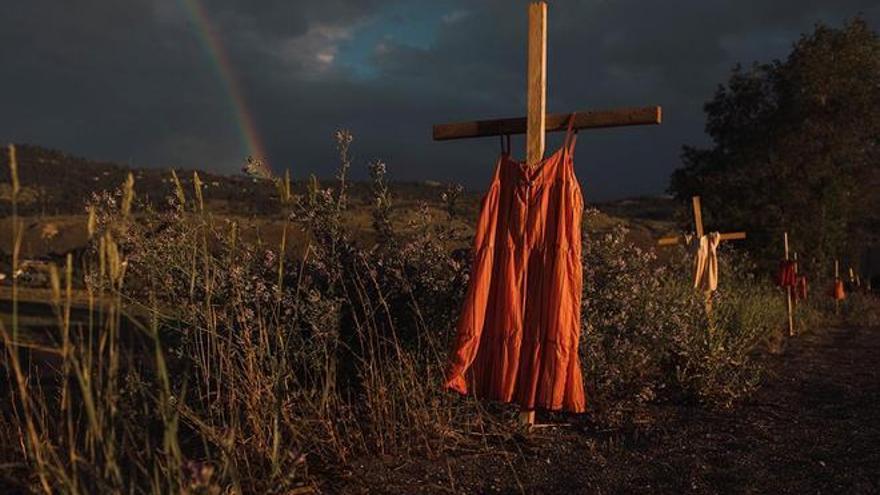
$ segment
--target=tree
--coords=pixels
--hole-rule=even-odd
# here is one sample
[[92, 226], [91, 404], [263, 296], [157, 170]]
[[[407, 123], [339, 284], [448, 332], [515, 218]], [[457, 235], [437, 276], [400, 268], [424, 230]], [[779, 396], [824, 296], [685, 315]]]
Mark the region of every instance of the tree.
[[856, 261], [867, 245], [877, 242], [880, 229], [880, 49], [880, 39], [860, 17], [837, 29], [819, 24], [811, 34], [802, 36], [786, 60], [754, 65], [748, 69], [736, 65], [726, 86], [720, 85], [712, 100], [704, 106], [707, 117], [706, 131], [715, 143], [708, 150], [685, 146], [682, 153], [683, 166], [672, 174], [670, 190], [680, 201], [701, 194], [712, 224], [720, 229], [747, 228], [749, 233], [748, 248], [765, 258], [778, 258], [781, 254], [780, 240], [784, 230], [789, 232], [796, 250], [823, 263], [838, 256]]

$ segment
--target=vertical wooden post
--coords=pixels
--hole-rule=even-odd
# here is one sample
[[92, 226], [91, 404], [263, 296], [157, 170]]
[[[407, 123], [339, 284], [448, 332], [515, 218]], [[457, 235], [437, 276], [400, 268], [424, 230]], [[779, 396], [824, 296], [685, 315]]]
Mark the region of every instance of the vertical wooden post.
[[[527, 109], [526, 162], [529, 166], [533, 166], [543, 158], [545, 138], [546, 96], [546, 55], [547, 33], [547, 2], [542, 1], [530, 3], [528, 9]], [[535, 421], [535, 411], [522, 409], [519, 418], [521, 425], [532, 426]]]
[[[787, 285], [786, 289], [788, 322], [789, 332], [789, 336], [794, 336], [793, 309], [793, 288]], [[784, 232], [784, 253], [786, 261], [790, 261], [788, 232]]]
[[840, 281], [839, 264], [839, 260], [835, 258], [835, 278], [834, 276], [835, 283], [835, 287], [834, 291], [835, 297], [835, 312], [838, 316], [840, 312], [840, 302], [838, 298], [837, 300], [836, 293], [836, 284]]
[[528, 26], [527, 99], [527, 133], [526, 140], [527, 144], [526, 157], [527, 164], [532, 165], [543, 159], [545, 140], [546, 94], [546, 83], [547, 7], [546, 2], [530, 2], [528, 9]]
[[[692, 196], [692, 205], [696, 237], [696, 241], [699, 245], [704, 234], [704, 230], [702, 218], [701, 201], [699, 196]], [[704, 295], [705, 297], [704, 304], [706, 313], [711, 325], [712, 309], [712, 293], [707, 291]]]
[[693, 211], [694, 215], [695, 229], [698, 241], [704, 234], [704, 229], [702, 220], [701, 203], [699, 195], [692, 198]]

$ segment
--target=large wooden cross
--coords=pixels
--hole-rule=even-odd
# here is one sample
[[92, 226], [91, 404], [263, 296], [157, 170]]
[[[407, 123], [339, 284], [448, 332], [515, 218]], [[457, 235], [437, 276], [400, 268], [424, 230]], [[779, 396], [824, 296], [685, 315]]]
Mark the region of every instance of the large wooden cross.
[[[570, 113], [546, 115], [547, 81], [546, 59], [547, 49], [547, 2], [531, 2], [528, 7], [527, 113], [526, 117], [474, 121], [433, 125], [433, 136], [434, 140], [447, 140], [494, 136], [507, 136], [526, 133], [526, 164], [533, 165], [543, 159], [546, 132], [565, 130], [570, 118]], [[660, 124], [662, 117], [661, 106], [593, 111], [577, 111], [573, 125], [573, 129], [621, 127], [626, 126]], [[524, 411], [520, 415], [520, 422], [531, 427], [534, 423], [534, 411]]]

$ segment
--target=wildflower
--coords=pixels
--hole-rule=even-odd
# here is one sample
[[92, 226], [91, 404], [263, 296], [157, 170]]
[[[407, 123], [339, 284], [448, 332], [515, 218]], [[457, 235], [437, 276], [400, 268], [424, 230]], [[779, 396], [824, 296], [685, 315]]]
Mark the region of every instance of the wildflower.
[[370, 170], [371, 176], [375, 178], [379, 178], [383, 177], [386, 173], [386, 164], [379, 160], [378, 160], [370, 164], [369, 168]]

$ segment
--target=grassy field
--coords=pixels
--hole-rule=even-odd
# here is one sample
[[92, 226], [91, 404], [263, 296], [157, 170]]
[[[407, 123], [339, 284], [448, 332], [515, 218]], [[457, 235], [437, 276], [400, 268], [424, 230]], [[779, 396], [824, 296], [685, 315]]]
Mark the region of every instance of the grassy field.
[[[197, 174], [186, 184], [174, 175], [162, 208], [153, 207], [156, 194], [140, 194], [134, 174], [119, 190], [97, 193], [83, 209], [90, 215], [11, 215], [3, 224], [11, 242], [3, 269], [11, 273], [33, 257], [45, 261], [36, 274], [1, 288], [0, 329], [4, 342], [4, 401], [0, 409], [0, 484], [6, 491], [84, 493], [166, 493], [507, 492], [661, 487], [712, 493], [721, 481], [695, 474], [691, 464], [634, 480], [630, 465], [682, 462], [708, 445], [696, 436], [676, 436], [684, 455], [669, 458], [656, 428], [672, 428], [667, 412], [702, 417], [691, 430], [697, 434], [714, 424], [710, 411], [731, 411], [759, 395], [771, 353], [786, 348], [784, 298], [749, 257], [726, 246], [721, 252], [722, 281], [710, 314], [689, 281], [691, 261], [683, 249], [653, 250], [654, 238], [675, 230], [677, 209], [666, 199], [627, 200], [586, 213], [583, 264], [585, 282], [579, 351], [589, 402], [588, 415], [542, 414], [542, 420], [571, 426], [525, 431], [515, 422], [516, 407], [463, 397], [441, 390], [446, 358], [470, 272], [469, 246], [478, 195], [450, 196], [450, 189], [434, 188], [434, 200], [400, 195], [386, 181], [384, 167], [372, 166], [369, 184], [347, 184], [348, 142], [341, 135], [339, 180], [293, 187], [282, 178], [268, 179], [260, 187], [275, 194], [269, 213], [229, 214], [229, 203], [212, 198]], [[880, 315], [874, 296], [854, 294], [838, 316], [822, 297], [798, 306], [798, 333], [820, 332], [830, 324], [867, 325]], [[547, 461], [567, 477], [547, 478], [535, 474]]]

